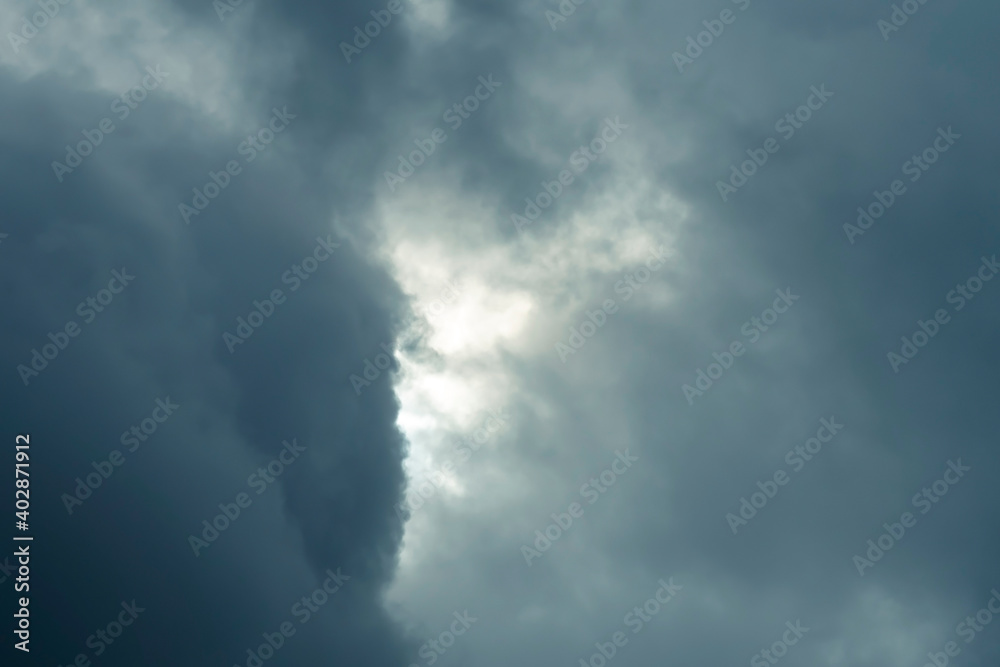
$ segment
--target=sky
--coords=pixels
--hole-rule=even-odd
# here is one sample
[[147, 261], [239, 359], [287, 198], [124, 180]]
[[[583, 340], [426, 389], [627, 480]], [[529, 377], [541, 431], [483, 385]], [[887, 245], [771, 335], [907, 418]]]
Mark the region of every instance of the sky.
[[686, 664], [809, 667], [987, 667], [1000, 660], [1000, 591], [996, 422], [1000, 272], [997, 40], [1000, 7], [984, 0], [883, 2], [515, 0], [404, 0], [328, 3], [311, 0], [0, 0], [0, 275], [3, 304], [0, 422], [17, 495], [8, 548], [0, 552], [4, 665], [103, 665], [468, 667]]

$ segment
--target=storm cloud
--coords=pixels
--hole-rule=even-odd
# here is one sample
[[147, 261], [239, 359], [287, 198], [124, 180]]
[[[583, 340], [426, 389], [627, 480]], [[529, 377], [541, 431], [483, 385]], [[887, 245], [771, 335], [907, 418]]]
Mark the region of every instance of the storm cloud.
[[624, 2], [405, 0], [370, 3], [149, 0], [137, 3], [6, 2], [0, 51], [0, 172], [3, 176], [0, 266], [7, 308], [2, 334], [4, 438], [31, 434], [31, 654], [4, 647], [26, 664], [121, 664], [272, 665], [643, 665], [652, 663], [939, 666], [997, 663], [996, 442], [997, 211], [995, 6], [986, 2]]

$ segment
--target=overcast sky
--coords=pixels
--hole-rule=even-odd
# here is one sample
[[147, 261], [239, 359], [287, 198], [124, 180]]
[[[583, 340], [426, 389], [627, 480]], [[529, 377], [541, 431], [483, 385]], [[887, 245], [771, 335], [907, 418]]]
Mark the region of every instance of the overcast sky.
[[423, 667], [721, 665], [840, 667], [992, 667], [1000, 661], [997, 407], [999, 268], [997, 5], [985, 0], [906, 2], [467, 0], [318, 1], [212, 0], [0, 0], [0, 275], [4, 304], [1, 417], [12, 470], [15, 435], [31, 434], [31, 653], [15, 649], [13, 547], [0, 554], [5, 615], [3, 663], [42, 665], [350, 666]]

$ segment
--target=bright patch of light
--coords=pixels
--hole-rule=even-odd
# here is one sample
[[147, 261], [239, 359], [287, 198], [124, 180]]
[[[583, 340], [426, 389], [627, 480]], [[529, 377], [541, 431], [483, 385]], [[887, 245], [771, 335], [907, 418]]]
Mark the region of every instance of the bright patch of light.
[[[406, 527], [399, 577], [404, 578], [419, 570], [422, 555], [432, 553], [446, 528], [438, 522], [468, 506], [470, 496], [475, 503], [516, 501], [509, 493], [523, 484], [516, 470], [457, 467], [453, 472], [443, 471], [440, 465], [454, 457], [455, 439], [468, 438], [482, 423], [487, 410], [517, 405], [519, 380], [512, 369], [511, 358], [530, 364], [551, 364], [556, 357], [553, 344], [594, 300], [613, 296], [613, 285], [648, 259], [651, 248], [659, 248], [674, 263], [673, 237], [687, 210], [652, 183], [642, 167], [641, 146], [623, 141], [602, 158], [614, 166], [613, 183], [573, 194], [583, 198], [560, 226], [531, 228], [514, 240], [496, 230], [498, 216], [506, 225], [509, 213], [490, 203], [460, 198], [461, 187], [446, 182], [457, 175], [434, 173], [430, 164], [380, 202], [378, 214], [384, 234], [383, 259], [410, 298], [418, 322], [401, 338], [420, 341], [415, 350], [404, 344], [398, 354], [402, 368], [395, 389], [402, 405], [398, 424], [411, 444], [405, 467], [412, 487], [434, 474], [440, 483], [425, 507], [414, 513]], [[667, 280], [654, 280], [623, 309], [661, 309], [672, 299]], [[484, 447], [503, 447], [504, 433]], [[539, 403], [530, 407], [540, 413], [547, 408]]]

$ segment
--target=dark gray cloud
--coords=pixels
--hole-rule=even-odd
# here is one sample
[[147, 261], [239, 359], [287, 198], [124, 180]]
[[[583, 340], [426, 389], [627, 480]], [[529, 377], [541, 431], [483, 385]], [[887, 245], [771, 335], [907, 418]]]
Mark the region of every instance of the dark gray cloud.
[[[327, 568], [340, 569], [351, 578], [335, 601], [280, 652], [292, 664], [335, 652], [353, 662], [400, 663], [404, 643], [376, 602], [391, 573], [402, 531], [391, 509], [401, 494], [404, 440], [393, 424], [398, 407], [388, 382], [357, 398], [346, 379], [373, 340], [391, 340], [406, 310], [392, 282], [345, 241], [299, 288], [281, 277], [333, 232], [333, 219], [350, 218], [350, 208], [317, 182], [321, 174], [298, 147], [310, 145], [310, 125], [293, 126], [241, 174], [186, 227], [176, 207], [230, 159], [238, 159], [239, 133], [226, 132], [192, 143], [206, 122], [173, 99], [148, 100], [130, 122], [128, 139], [114, 135], [61, 184], [53, 176], [48, 162], [104, 112], [107, 94], [69, 91], [53, 76], [18, 84], [6, 77], [5, 115], [17, 121], [5, 135], [8, 221], [3, 268], [11, 313], [2, 348], [8, 368], [4, 422], [10, 434], [30, 431], [33, 444], [33, 524], [37, 527], [33, 659], [69, 663], [80, 652], [95, 656], [84, 640], [113, 619], [119, 601], [134, 599], [148, 610], [104, 658], [115, 663], [234, 662], [289, 616], [293, 603], [316, 588]], [[295, 438], [307, 448], [301, 460], [196, 559], [186, 538], [247, 487], [247, 476], [279, 454], [282, 440]], [[115, 449], [125, 452], [125, 463], [70, 516], [59, 498]], [[288, 299], [231, 355], [221, 336], [278, 287]], [[118, 435], [149, 415], [157, 398], [168, 397], [181, 406], [142, 447], [128, 454]], [[26, 387], [16, 370], [72, 319], [81, 331]], [[113, 269], [132, 273], [136, 278], [98, 314], [76, 306], [106, 286]]]

